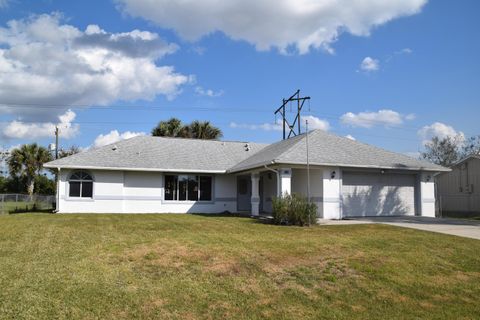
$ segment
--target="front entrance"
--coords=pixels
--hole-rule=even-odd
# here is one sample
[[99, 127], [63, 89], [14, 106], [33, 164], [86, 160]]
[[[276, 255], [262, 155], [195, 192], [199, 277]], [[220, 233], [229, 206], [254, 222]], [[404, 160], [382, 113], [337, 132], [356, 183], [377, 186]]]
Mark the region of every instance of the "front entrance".
[[[251, 202], [252, 190], [251, 175], [243, 175], [237, 177], [237, 211], [244, 211], [251, 212]], [[259, 209], [261, 213], [263, 210], [263, 177], [260, 177], [259, 184], [259, 192], [260, 200]]]
[[251, 196], [252, 192], [251, 185], [251, 177], [249, 176], [238, 176], [237, 179], [237, 210], [240, 211], [251, 211]]

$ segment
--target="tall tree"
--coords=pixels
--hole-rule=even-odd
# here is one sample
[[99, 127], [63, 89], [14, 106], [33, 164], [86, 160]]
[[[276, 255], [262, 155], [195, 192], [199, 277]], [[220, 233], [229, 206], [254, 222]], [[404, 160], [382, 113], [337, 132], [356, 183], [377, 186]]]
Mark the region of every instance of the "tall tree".
[[160, 121], [156, 127], [152, 131], [152, 136], [180, 137], [184, 138], [205, 139], [209, 140], [214, 139], [218, 139], [222, 137], [222, 133], [220, 129], [212, 125], [211, 125], [209, 121], [194, 121], [188, 125], [184, 125], [178, 118], [172, 118], [166, 121]]
[[160, 121], [156, 127], [152, 131], [152, 136], [178, 137], [188, 137], [188, 131], [186, 127], [182, 124], [181, 120], [176, 118], [172, 118], [166, 121]]
[[451, 137], [448, 137], [441, 139], [438, 137], [433, 137], [432, 140], [426, 143], [424, 152], [421, 152], [421, 158], [442, 166], [450, 166], [459, 160], [459, 156], [460, 146], [459, 139]]
[[222, 131], [218, 128], [211, 125], [209, 121], [201, 121], [195, 120], [188, 126], [188, 130], [190, 138], [210, 140], [216, 140], [222, 137]]
[[470, 155], [475, 154], [480, 154], [480, 135], [476, 135], [478, 136], [473, 136], [469, 138], [464, 141], [461, 147], [459, 158], [463, 159], [464, 158]]
[[8, 161], [9, 170], [12, 177], [16, 177], [25, 178], [27, 189], [28, 194], [32, 195], [34, 191], [35, 181], [36, 176], [40, 174], [44, 164], [53, 158], [46, 148], [39, 146], [35, 143], [31, 144], [25, 144], [13, 150], [12, 151], [7, 161]]

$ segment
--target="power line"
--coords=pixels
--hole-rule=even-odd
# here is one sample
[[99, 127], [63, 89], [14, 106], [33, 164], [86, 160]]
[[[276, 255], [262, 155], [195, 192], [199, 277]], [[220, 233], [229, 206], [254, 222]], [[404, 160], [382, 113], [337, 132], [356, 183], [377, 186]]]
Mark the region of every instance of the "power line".
[[[140, 111], [147, 112], [158, 111], [181, 112], [183, 111], [188, 112], [196, 111], [203, 112], [230, 113], [241, 113], [245, 112], [264, 113], [270, 113], [271, 111], [258, 108], [248, 108], [212, 107], [175, 107], [171, 108], [163, 106], [129, 105], [118, 105], [100, 106], [82, 105], [80, 104], [67, 106], [63, 105], [13, 103], [15, 104], [4, 103], [0, 103], [0, 108], [13, 106], [17, 107], [34, 109], [38, 108], [63, 110], [80, 108], [100, 110], [105, 111], [114, 110], [139, 112]], [[383, 126], [389, 129], [408, 131], [408, 132], [421, 130], [423, 127], [404, 125], [406, 124], [388, 124], [381, 120], [367, 119], [360, 120], [364, 123]], [[114, 124], [119, 125], [124, 124], [135, 125], [150, 124], [153, 122], [133, 122], [129, 121], [125, 122], [89, 121], [76, 121], [71, 124], [75, 124], [89, 125], [96, 124], [100, 125], [105, 124]], [[338, 114], [324, 113], [312, 111], [309, 115], [331, 120], [342, 122], [341, 117], [345, 114]], [[55, 124], [51, 121], [36, 121], [14, 120], [8, 121], [0, 121], [0, 123], [9, 123], [12, 121], [17, 121], [22, 123]]]
[[[137, 112], [142, 111], [150, 112], [151, 111], [169, 111], [173, 112], [184, 111], [199, 111], [227, 113], [231, 112], [238, 113], [248, 112], [265, 113], [269, 113], [272, 111], [262, 110], [258, 108], [254, 109], [222, 108], [200, 107], [176, 107], [173, 109], [166, 109], [166, 107], [162, 107], [154, 106], [150, 107], [144, 106], [107, 106], [103, 107], [95, 106], [92, 107], [82, 106], [86, 108], [106, 111], [110, 110], [131, 111]], [[387, 124], [383, 121], [370, 119], [362, 119], [362, 122], [374, 125], [383, 125], [389, 128], [400, 129], [408, 128], [418, 130], [419, 130], [423, 127], [400, 125]], [[313, 112], [309, 114], [324, 118], [339, 121], [342, 115], [338, 114], [332, 114]], [[19, 107], [32, 108], [43, 108], [54, 109], [59, 107], [24, 105], [18, 105]], [[68, 107], [62, 106], [62, 109], [68, 109], [81, 108], [77, 105]], [[42, 123], [42, 121], [33, 121], [31, 122]], [[50, 121], [49, 121], [43, 123], [52, 123]], [[20, 121], [24, 123], [28, 121]], [[4, 104], [0, 104], [1, 105], [5, 106]]]

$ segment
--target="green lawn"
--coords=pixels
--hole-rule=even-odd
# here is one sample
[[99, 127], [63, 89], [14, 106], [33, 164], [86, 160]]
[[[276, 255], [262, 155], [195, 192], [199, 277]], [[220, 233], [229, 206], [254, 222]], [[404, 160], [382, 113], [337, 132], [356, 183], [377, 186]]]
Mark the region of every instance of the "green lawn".
[[0, 319], [96, 319], [100, 318], [119, 319], [151, 318], [172, 319], [300, 319], [304, 318], [359, 319], [474, 319], [480, 316], [480, 241], [469, 239], [381, 225], [319, 226], [306, 228], [265, 225], [247, 218], [211, 217], [188, 215], [74, 215], [19, 214], [0, 216]]
[[49, 210], [53, 210], [53, 206], [52, 203], [41, 202], [25, 201], [17, 201], [19, 202], [11, 201], [6, 201], [4, 202], [0, 202], [0, 214], [5, 214], [19, 212], [25, 212]]

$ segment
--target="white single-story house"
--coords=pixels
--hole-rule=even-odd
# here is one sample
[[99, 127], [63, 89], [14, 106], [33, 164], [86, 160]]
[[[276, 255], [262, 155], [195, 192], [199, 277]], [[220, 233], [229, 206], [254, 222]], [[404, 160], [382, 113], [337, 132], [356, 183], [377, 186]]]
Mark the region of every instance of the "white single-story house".
[[302, 194], [318, 205], [318, 217], [329, 219], [363, 216], [391, 216], [408, 215], [435, 216], [435, 206], [434, 175], [449, 169], [319, 130], [314, 131], [272, 144], [265, 144], [143, 136], [133, 138], [50, 162], [44, 167], [57, 169], [59, 173], [56, 210], [60, 213], [202, 213], [245, 212], [254, 215], [272, 211], [272, 198], [288, 193]]

